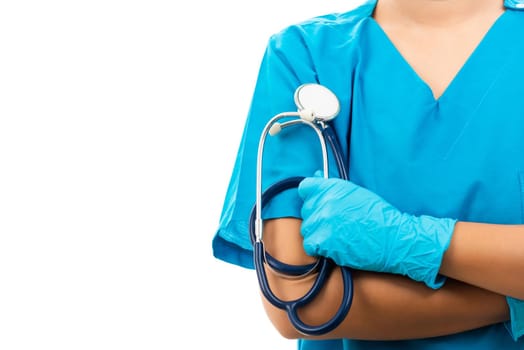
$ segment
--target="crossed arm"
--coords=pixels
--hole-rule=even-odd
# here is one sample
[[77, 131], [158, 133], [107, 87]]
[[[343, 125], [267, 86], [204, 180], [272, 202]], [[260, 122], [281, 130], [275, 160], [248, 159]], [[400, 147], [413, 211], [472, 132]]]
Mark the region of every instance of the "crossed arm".
[[[509, 313], [505, 295], [524, 299], [524, 279], [518, 277], [524, 269], [524, 227], [519, 225], [498, 225], [458, 222], [449, 248], [444, 256], [440, 272], [449, 277], [445, 285], [437, 290], [430, 289], [425, 284], [416, 282], [402, 276], [359, 271], [354, 272], [354, 297], [351, 310], [341, 325], [331, 332], [315, 339], [347, 338], [375, 340], [393, 340], [423, 338], [456, 333], [509, 320]], [[315, 260], [304, 253], [300, 231], [301, 220], [286, 218], [265, 221], [264, 243], [268, 252], [277, 259], [290, 264], [306, 264]], [[339, 272], [335, 271], [318, 297], [301, 311], [300, 316], [306, 323], [319, 324], [331, 318], [338, 308], [342, 295], [342, 279]], [[315, 275], [299, 280], [292, 280], [281, 277], [267, 270], [270, 286], [277, 296], [289, 300], [302, 296], [311, 286]], [[284, 337], [292, 339], [308, 337], [295, 330], [288, 320], [285, 312], [272, 306], [262, 297], [265, 309], [273, 325]]]

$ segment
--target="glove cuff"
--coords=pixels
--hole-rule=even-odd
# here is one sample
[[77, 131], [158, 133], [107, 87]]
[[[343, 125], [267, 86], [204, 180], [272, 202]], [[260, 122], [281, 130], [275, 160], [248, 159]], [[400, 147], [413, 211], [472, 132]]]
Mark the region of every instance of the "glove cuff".
[[423, 215], [425, 216], [414, 217], [413, 224], [410, 225], [414, 235], [414, 243], [409, 258], [405, 260], [405, 267], [406, 275], [412, 279], [418, 281], [423, 282], [429, 287], [433, 289], [437, 289], [443, 286], [446, 280], [445, 276], [439, 274], [440, 268], [444, 254], [448, 248], [453, 234], [455, 225], [457, 220], [446, 218], [437, 218]]

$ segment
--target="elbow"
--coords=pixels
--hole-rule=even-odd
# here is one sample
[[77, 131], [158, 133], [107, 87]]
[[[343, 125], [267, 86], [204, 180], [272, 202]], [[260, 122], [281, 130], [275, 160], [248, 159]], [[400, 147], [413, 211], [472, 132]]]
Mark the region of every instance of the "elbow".
[[279, 334], [284, 338], [290, 340], [296, 340], [305, 336], [301, 334], [288, 322], [286, 323], [288, 324], [282, 324], [276, 325], [276, 328]]
[[[298, 309], [299, 318], [303, 322], [310, 325], [321, 325], [331, 320], [338, 310], [342, 301], [342, 280], [340, 274], [334, 273], [329, 276], [323, 288], [312, 302]], [[286, 311], [278, 308], [273, 305], [262, 295], [261, 296], [265, 311], [271, 323], [281, 336], [287, 339], [300, 339], [304, 338], [329, 339], [335, 336], [339, 338], [336, 333], [330, 332], [320, 336], [313, 336], [305, 334], [296, 329], [290, 320]], [[317, 275], [313, 275], [301, 280], [294, 280], [278, 279], [272, 280], [274, 289], [272, 290], [283, 300], [295, 300], [306, 294], [310, 289]]]
[[269, 319], [271, 323], [275, 329], [283, 338], [291, 340], [295, 340], [303, 337], [303, 335], [298, 332], [292, 324], [289, 319], [286, 312], [277, 308], [272, 305], [262, 296], [263, 304], [264, 308]]
[[[293, 218], [281, 218], [283, 219], [267, 220], [264, 227], [266, 249], [275, 258], [288, 264], [297, 265], [306, 265], [314, 262], [318, 259], [309, 256], [303, 251], [300, 229], [301, 221]], [[302, 306], [298, 312], [301, 320], [305, 323], [315, 325], [322, 324], [331, 318], [336, 312], [340, 303], [342, 287], [341, 286], [342, 280], [339, 273], [331, 273], [322, 290], [311, 303]], [[317, 273], [311, 273], [299, 279], [283, 277], [266, 267], [267, 281], [273, 293], [282, 300], [297, 300], [307, 294], [316, 281]], [[300, 339], [307, 336], [297, 330], [290, 321], [286, 311], [273, 306], [262, 294], [261, 296], [266, 313], [271, 323], [281, 336], [287, 339]]]
[[295, 330], [293, 328], [294, 332], [292, 333], [280, 333], [285, 339], [292, 340], [297, 340], [301, 338], [304, 338], [304, 336], [299, 333]]

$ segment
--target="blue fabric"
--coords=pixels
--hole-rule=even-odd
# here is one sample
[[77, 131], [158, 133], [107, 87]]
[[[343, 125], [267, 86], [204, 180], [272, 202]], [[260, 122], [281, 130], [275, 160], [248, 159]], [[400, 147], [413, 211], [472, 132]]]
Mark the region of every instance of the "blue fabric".
[[[294, 90], [303, 83], [314, 82], [325, 85], [337, 95], [341, 103], [341, 112], [334, 122], [345, 153], [350, 149], [349, 166], [352, 181], [376, 193], [400, 210], [413, 214], [455, 218], [459, 220], [509, 224], [524, 223], [524, 195], [519, 182], [524, 170], [524, 105], [522, 101], [522, 83], [524, 79], [524, 12], [508, 9], [493, 26], [441, 97], [435, 100], [431, 91], [398, 52], [371, 16], [376, 1], [371, 1], [350, 12], [322, 16], [289, 27], [271, 37], [260, 67], [259, 75], [217, 231], [213, 241], [213, 254], [219, 259], [248, 268], [254, 268], [250, 257], [251, 245], [247, 228], [250, 211], [255, 201], [255, 178], [257, 145], [260, 133], [266, 122], [277, 113], [296, 110], [293, 100]], [[299, 341], [300, 349], [447, 349], [524, 349], [524, 340], [514, 341], [502, 323], [493, 326], [451, 336], [400, 342], [367, 342], [344, 339], [339, 341]], [[310, 176], [320, 167], [321, 157], [316, 136], [311, 132], [291, 129], [267, 140], [263, 186], [291, 176]], [[263, 217], [300, 217], [301, 202], [295, 190], [291, 190], [272, 202]]]
[[511, 318], [510, 316], [511, 321], [506, 323], [505, 325], [514, 340], [518, 339], [524, 335], [524, 301], [510, 297], [506, 297], [509, 306]]
[[507, 8], [509, 8], [517, 10], [524, 10], [524, 0], [504, 0], [504, 6]]

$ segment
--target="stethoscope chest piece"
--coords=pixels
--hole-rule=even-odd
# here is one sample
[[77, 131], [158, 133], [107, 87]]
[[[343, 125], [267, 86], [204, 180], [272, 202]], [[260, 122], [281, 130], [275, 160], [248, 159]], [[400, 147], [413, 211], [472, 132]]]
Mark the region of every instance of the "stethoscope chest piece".
[[330, 90], [324, 86], [313, 83], [308, 83], [300, 86], [296, 89], [294, 96], [295, 103], [300, 111], [310, 111], [314, 119], [318, 121], [328, 121], [334, 119], [338, 114], [340, 110], [339, 102], [335, 94]]

